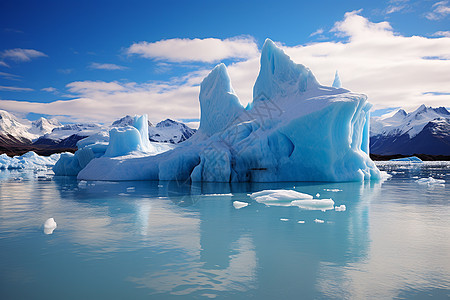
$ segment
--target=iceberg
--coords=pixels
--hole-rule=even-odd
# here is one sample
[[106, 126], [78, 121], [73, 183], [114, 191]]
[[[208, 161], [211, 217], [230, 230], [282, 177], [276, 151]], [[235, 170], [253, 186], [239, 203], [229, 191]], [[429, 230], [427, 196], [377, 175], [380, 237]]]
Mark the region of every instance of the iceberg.
[[146, 155], [154, 155], [171, 149], [175, 146], [161, 143], [150, 142], [148, 138], [148, 118], [146, 114], [141, 116], [127, 117], [129, 122], [123, 126], [111, 128], [109, 132], [101, 131], [77, 142], [78, 149], [74, 154], [70, 153], [64, 153], [56, 163], [53, 168], [55, 175], [62, 176], [77, 176], [81, 170], [87, 166], [91, 160], [101, 157], [108, 157], [112, 158], [121, 157], [129, 155], [139, 156]]
[[8, 155], [4, 154], [0, 154], [0, 170], [5, 169], [10, 169], [8, 170], [17, 169], [33, 169], [35, 170], [46, 169], [53, 166], [60, 158], [60, 154], [53, 154], [49, 156], [41, 156], [32, 151], [30, 151], [20, 156], [9, 157]]
[[[371, 107], [365, 95], [353, 93], [343, 88], [329, 87], [319, 84], [310, 69], [294, 62], [270, 40], [266, 39], [262, 49], [259, 74], [253, 89], [253, 102], [244, 109], [234, 91], [225, 64], [218, 64], [202, 82], [199, 96], [201, 111], [200, 126], [198, 131], [188, 140], [165, 152], [136, 155], [132, 152], [125, 156], [113, 157], [109, 155], [94, 156], [78, 173], [78, 178], [88, 180], [163, 180], [233, 182], [324, 181], [332, 182], [345, 181], [358, 181], [381, 178], [381, 174], [369, 156], [369, 111]], [[136, 131], [130, 130], [126, 138], [118, 140], [131, 142], [130, 149], [125, 146], [119, 148], [124, 151], [113, 151], [113, 155], [121, 155], [134, 149], [139, 151]]]

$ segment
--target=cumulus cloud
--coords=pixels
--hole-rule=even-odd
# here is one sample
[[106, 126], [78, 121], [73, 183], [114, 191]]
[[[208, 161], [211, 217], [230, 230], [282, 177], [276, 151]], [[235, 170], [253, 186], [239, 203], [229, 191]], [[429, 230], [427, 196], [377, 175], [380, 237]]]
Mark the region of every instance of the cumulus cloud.
[[256, 43], [254, 39], [250, 37], [238, 37], [226, 39], [209, 38], [201, 39], [197, 38], [193, 39], [179, 39], [179, 38], [163, 40], [154, 42], [140, 42], [132, 45], [125, 51], [130, 55], [134, 54], [146, 58], [158, 60], [163, 60], [173, 62], [205, 62], [209, 63], [216, 62], [226, 59], [246, 59], [257, 56], [259, 52]]
[[0, 86], [0, 90], [3, 91], [19, 92], [26, 91], [33, 91], [33, 89], [29, 88], [18, 87], [12, 86]]
[[34, 58], [42, 57], [46, 57], [47, 55], [42, 52], [32, 49], [26, 49], [16, 48], [14, 49], [8, 49], [1, 52], [0, 51], [0, 56], [3, 60], [8, 59], [18, 62], [25, 62], [30, 61]]
[[95, 63], [91, 63], [89, 67], [92, 69], [109, 70], [122, 70], [127, 69], [127, 67], [114, 64], [106, 63], [97, 63], [93, 62]]
[[450, 13], [450, 8], [449, 1], [440, 1], [432, 5], [432, 11], [429, 12], [425, 14], [425, 17], [430, 20], [440, 20], [446, 18]]

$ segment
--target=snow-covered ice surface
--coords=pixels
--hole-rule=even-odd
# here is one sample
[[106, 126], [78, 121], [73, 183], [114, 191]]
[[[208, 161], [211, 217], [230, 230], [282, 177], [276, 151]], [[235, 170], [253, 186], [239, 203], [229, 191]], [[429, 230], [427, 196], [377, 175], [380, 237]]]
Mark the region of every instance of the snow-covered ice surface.
[[358, 181], [381, 178], [381, 174], [368, 155], [369, 139], [369, 110], [371, 106], [367, 101], [365, 95], [353, 93], [345, 89], [320, 85], [307, 67], [295, 63], [270, 40], [266, 40], [262, 50], [260, 72], [253, 89], [254, 99], [247, 109], [243, 108], [232, 87], [225, 65], [221, 64], [214, 68], [202, 83], [200, 94], [201, 117], [199, 131], [188, 140], [172, 150], [156, 155], [130, 155], [120, 158], [103, 156], [94, 158], [85, 166], [79, 168], [78, 178], [92, 180], [181, 180], [227, 182], [326, 181]]

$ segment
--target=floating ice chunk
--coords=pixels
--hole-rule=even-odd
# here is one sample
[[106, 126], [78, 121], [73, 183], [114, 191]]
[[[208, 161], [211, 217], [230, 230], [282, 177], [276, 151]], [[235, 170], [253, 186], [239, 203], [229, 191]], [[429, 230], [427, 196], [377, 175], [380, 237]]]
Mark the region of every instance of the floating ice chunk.
[[129, 193], [131, 192], [135, 192], [135, 187], [127, 187], [126, 191]]
[[280, 221], [284, 221], [285, 222], [290, 220], [286, 218], [285, 218], [280, 218]]
[[234, 208], [237, 209], [238, 209], [248, 206], [248, 203], [239, 201], [234, 201], [233, 204]]
[[332, 210], [334, 207], [334, 201], [331, 199], [314, 199], [312, 200], [295, 200], [291, 202], [291, 206], [297, 206], [300, 208], [308, 210], [323, 210], [321, 211]]
[[203, 196], [219, 197], [226, 196], [233, 196], [233, 194], [229, 193], [227, 194], [204, 194]]
[[324, 189], [324, 191], [333, 192], [340, 192], [343, 190], [337, 189]]
[[433, 177], [429, 177], [427, 178], [423, 178], [416, 180], [416, 183], [431, 186], [444, 186], [445, 180], [439, 179], [434, 179]]
[[81, 188], [86, 188], [87, 186], [87, 182], [83, 180], [82, 180], [78, 183], [78, 187]]
[[50, 218], [46, 220], [44, 224], [44, 233], [48, 235], [54, 233], [52, 232], [56, 229], [57, 225], [54, 219], [55, 218]]
[[408, 162], [419, 163], [423, 163], [423, 161], [419, 158], [415, 156], [410, 156], [412, 157], [407, 157], [395, 159], [391, 159], [390, 161], [399, 161]]
[[120, 193], [117, 195], [122, 196], [129, 196], [129, 194], [125, 193]]
[[342, 212], [342, 211], [346, 211], [346, 207], [345, 205], [341, 205], [339, 206], [335, 206], [335, 211]]
[[316, 195], [316, 198], [319, 198], [320, 196], [320, 194], [318, 192]]
[[296, 223], [303, 224], [306, 222], [304, 220], [300, 220]]
[[252, 193], [250, 196], [251, 198], [259, 203], [262, 203], [268, 206], [291, 206], [291, 202], [295, 200], [312, 200], [314, 196], [306, 194], [291, 190], [263, 190], [263, 191]]
[[324, 220], [319, 219], [315, 219], [314, 222], [317, 223], [324, 223]]

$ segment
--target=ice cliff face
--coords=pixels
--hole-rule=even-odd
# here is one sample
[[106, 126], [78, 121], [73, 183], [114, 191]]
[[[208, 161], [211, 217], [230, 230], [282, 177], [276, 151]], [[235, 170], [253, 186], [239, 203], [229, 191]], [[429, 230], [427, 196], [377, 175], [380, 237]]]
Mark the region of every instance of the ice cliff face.
[[304, 66], [292, 62], [289, 57], [270, 40], [266, 40], [261, 54], [261, 69], [254, 87], [254, 100], [247, 111], [243, 109], [232, 87], [225, 65], [219, 64], [203, 81], [200, 94], [201, 118], [199, 131], [190, 139], [170, 151], [155, 155], [147, 156], [100, 157], [92, 160], [78, 174], [78, 179], [95, 180], [180, 180], [228, 182], [233, 181], [254, 181], [259, 182], [282, 181], [355, 181], [380, 178], [380, 172], [368, 156], [369, 136], [369, 110], [371, 106], [366, 100], [366, 96], [352, 93], [345, 89], [323, 86], [319, 84], [310, 70]]

